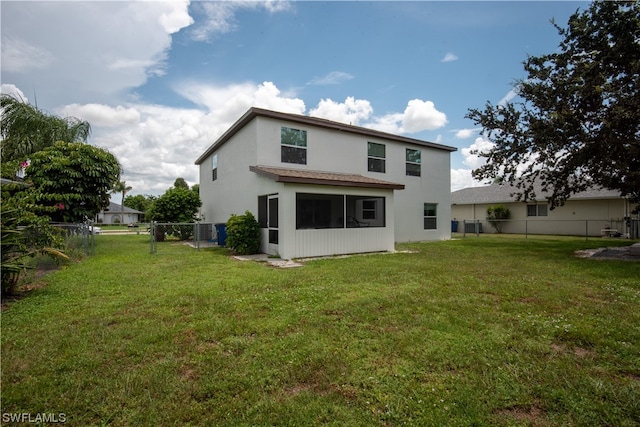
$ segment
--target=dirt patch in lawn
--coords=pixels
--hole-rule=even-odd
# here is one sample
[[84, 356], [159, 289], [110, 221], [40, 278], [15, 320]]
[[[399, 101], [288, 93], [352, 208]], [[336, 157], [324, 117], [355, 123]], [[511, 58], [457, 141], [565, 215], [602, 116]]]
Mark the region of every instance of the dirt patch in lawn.
[[640, 256], [631, 253], [631, 246], [623, 246], [621, 247], [614, 247], [590, 249], [577, 251], [575, 253], [576, 256], [582, 258], [587, 258], [599, 260], [615, 260], [636, 261], [640, 261]]
[[545, 412], [537, 405], [518, 405], [507, 409], [501, 409], [497, 411], [498, 416], [505, 421], [515, 421], [519, 423], [524, 423], [527, 425], [540, 427], [549, 425]]

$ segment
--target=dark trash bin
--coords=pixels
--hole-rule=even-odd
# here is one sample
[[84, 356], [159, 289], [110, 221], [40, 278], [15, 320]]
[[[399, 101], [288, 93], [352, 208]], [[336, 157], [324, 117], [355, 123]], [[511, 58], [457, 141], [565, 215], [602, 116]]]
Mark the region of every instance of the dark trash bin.
[[451, 232], [456, 232], [458, 231], [458, 227], [459, 221], [455, 220], [452, 220], [451, 223]]
[[217, 237], [218, 245], [224, 247], [226, 244], [226, 240], [227, 236], [226, 231], [226, 224], [224, 223], [217, 223], [215, 225]]

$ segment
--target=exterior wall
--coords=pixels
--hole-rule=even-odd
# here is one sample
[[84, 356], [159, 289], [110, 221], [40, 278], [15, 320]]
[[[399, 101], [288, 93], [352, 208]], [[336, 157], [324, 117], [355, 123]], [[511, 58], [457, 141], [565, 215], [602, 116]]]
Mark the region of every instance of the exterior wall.
[[511, 213], [511, 220], [503, 227], [503, 233], [516, 233], [564, 235], [579, 235], [600, 236], [604, 227], [610, 227], [619, 231], [625, 233], [624, 217], [629, 216], [630, 208], [624, 199], [600, 199], [568, 200], [565, 205], [549, 211], [547, 216], [527, 217], [527, 204], [534, 203], [503, 203], [456, 205], [452, 206], [451, 217], [459, 221], [459, 231], [463, 231], [461, 227], [463, 220], [469, 221], [478, 219], [483, 225], [483, 232], [495, 232], [494, 228], [486, 222], [486, 212], [488, 207], [501, 204], [510, 209]]
[[[223, 145], [200, 165], [200, 196], [203, 203], [200, 212], [205, 222], [225, 223], [232, 214], [242, 214], [247, 210], [257, 214], [257, 194], [261, 191], [260, 186], [265, 184], [255, 173], [249, 172], [249, 166], [257, 163], [257, 155], [256, 151], [257, 131], [256, 122], [252, 121], [235, 135], [232, 140]], [[218, 155], [218, 166], [217, 179], [212, 181], [212, 155]]]
[[[388, 179], [395, 182], [405, 183], [405, 189], [396, 191], [395, 196], [396, 211], [395, 238], [398, 242], [450, 239], [451, 235], [450, 221], [451, 217], [450, 186], [450, 153], [445, 151], [422, 148], [422, 156], [421, 177], [406, 176], [405, 165], [405, 148], [415, 149], [415, 146], [403, 145], [393, 149], [393, 164], [388, 166], [387, 171]], [[437, 203], [437, 230], [424, 230], [424, 203]]]
[[[268, 229], [262, 229], [262, 250], [266, 253], [279, 255], [286, 259], [341, 254], [394, 250], [394, 241], [438, 240], [450, 238], [450, 152], [431, 148], [357, 135], [326, 128], [310, 126], [257, 116], [242, 128], [200, 164], [200, 194], [203, 204], [200, 211], [205, 222], [225, 223], [232, 214], [241, 214], [248, 210], [258, 217], [258, 196], [278, 194], [279, 218], [279, 245], [268, 244]], [[386, 227], [303, 230], [296, 230], [296, 192], [385, 197]], [[302, 184], [283, 184], [249, 171], [249, 166], [258, 165], [297, 169], [356, 174], [406, 185], [404, 190], [394, 190]], [[307, 131], [307, 165], [281, 162], [281, 126], [286, 126]], [[383, 143], [386, 147], [386, 173], [368, 172], [367, 167], [367, 142]], [[406, 176], [406, 148], [421, 150], [421, 177]], [[437, 230], [424, 230], [423, 203], [438, 203]], [[212, 155], [218, 157], [217, 180], [212, 180]]]
[[[289, 168], [345, 173], [352, 173], [393, 182], [405, 184], [405, 190], [395, 190], [395, 240], [399, 242], [429, 240], [440, 240], [450, 238], [451, 203], [450, 198], [450, 152], [431, 148], [346, 133], [330, 129], [305, 126], [295, 123], [288, 125], [284, 122], [268, 118], [257, 117], [259, 139], [257, 164]], [[281, 154], [280, 130], [282, 125], [307, 131], [307, 165], [281, 163]], [[384, 173], [368, 172], [367, 153], [367, 142], [386, 144], [386, 169]], [[421, 177], [406, 176], [406, 148], [421, 150]], [[424, 203], [438, 203], [437, 230], [424, 230]]]
[[[116, 211], [117, 212], [103, 213], [99, 213], [97, 216], [97, 222], [104, 224], [126, 224], [135, 223], [139, 222], [139, 214], [135, 213], [124, 213], [124, 221], [120, 220], [121, 217], [121, 213]], [[119, 221], [116, 221], [116, 217]]]
[[[394, 251], [394, 195], [392, 190], [380, 190], [359, 188], [287, 184], [279, 198], [279, 215], [280, 235], [285, 238], [280, 240], [278, 252], [281, 257], [286, 259], [332, 255], [372, 252], [389, 251]], [[300, 230], [296, 229], [296, 195], [298, 193], [311, 193], [385, 197], [386, 227], [341, 228], [333, 229], [308, 229]]]

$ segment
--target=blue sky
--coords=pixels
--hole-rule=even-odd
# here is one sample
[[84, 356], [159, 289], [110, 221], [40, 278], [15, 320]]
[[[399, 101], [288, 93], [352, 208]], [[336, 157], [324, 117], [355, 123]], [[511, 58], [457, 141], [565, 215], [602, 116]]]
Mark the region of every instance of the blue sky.
[[317, 116], [458, 147], [452, 155], [452, 190], [475, 185], [470, 172], [481, 160], [469, 153], [472, 148], [488, 148], [490, 144], [465, 116], [469, 108], [482, 108], [488, 100], [494, 104], [509, 96], [513, 83], [524, 76], [522, 63], [527, 57], [556, 51], [560, 38], [550, 21], [553, 17], [563, 28], [572, 13], [589, 5], [585, 2], [483, 2], [409, 2], [229, 1], [113, 2], [1, 1], [0, 6], [2, 25], [2, 93], [15, 93], [53, 114], [75, 116], [89, 121], [94, 129], [89, 142], [114, 152], [124, 167], [124, 178], [133, 188], [131, 194], [161, 194], [180, 176], [193, 185], [199, 180], [194, 160], [251, 106]]

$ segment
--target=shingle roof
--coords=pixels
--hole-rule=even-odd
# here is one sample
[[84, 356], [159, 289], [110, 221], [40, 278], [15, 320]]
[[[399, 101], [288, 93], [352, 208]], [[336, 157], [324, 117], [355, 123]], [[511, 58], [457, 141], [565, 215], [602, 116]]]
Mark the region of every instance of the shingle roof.
[[305, 125], [314, 126], [375, 138], [383, 138], [389, 140], [453, 152], [458, 148], [402, 136], [357, 126], [350, 125], [325, 119], [315, 117], [286, 113], [252, 107], [221, 136], [195, 161], [195, 165], [199, 165], [203, 162], [220, 146], [226, 142], [242, 128], [256, 117], [261, 116]]
[[313, 184], [339, 186], [364, 187], [368, 188], [391, 189], [404, 189], [405, 185], [397, 183], [371, 178], [356, 174], [350, 174], [330, 172], [280, 168], [264, 166], [250, 166], [250, 171], [254, 172], [260, 175], [273, 179], [277, 182]]
[[[498, 203], [505, 203], [516, 202], [516, 194], [519, 190], [514, 186], [506, 184], [492, 184], [494, 185], [479, 187], [470, 187], [455, 191], [451, 193], [451, 204], [475, 204]], [[570, 200], [589, 199], [598, 199], [621, 198], [619, 191], [604, 189], [592, 189], [583, 192], [577, 193], [571, 196]], [[546, 200], [546, 193], [542, 191], [541, 186], [535, 186], [536, 198], [538, 201]]]
[[[107, 208], [103, 210], [103, 212], [114, 213], [121, 213], [122, 209], [121, 205], [116, 203], [110, 202], [108, 207]], [[144, 212], [139, 211], [129, 207], [124, 206], [124, 213], [134, 213], [143, 214]]]

